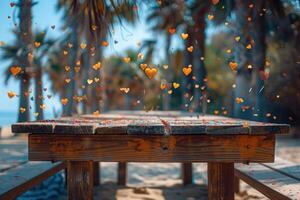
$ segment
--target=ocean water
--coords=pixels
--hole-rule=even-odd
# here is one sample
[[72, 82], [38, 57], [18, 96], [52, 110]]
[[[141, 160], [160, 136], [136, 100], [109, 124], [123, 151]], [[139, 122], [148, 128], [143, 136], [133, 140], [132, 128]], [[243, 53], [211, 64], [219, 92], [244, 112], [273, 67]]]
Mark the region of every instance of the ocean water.
[[[11, 125], [12, 124], [17, 122], [18, 113], [15, 111], [0, 111], [0, 127], [7, 126]], [[50, 119], [54, 117], [53, 113], [49, 112], [46, 112], [45, 115], [45, 119]], [[31, 119], [32, 121], [35, 120], [34, 116], [31, 116]]]

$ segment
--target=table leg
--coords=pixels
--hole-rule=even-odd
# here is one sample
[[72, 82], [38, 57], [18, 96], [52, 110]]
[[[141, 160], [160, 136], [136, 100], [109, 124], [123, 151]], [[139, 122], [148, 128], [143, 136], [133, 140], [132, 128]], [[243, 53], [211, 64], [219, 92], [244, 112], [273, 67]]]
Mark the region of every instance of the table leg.
[[183, 185], [193, 184], [192, 183], [192, 163], [182, 163], [181, 169], [182, 167], [182, 173]]
[[94, 169], [93, 173], [94, 179], [93, 178], [94, 186], [98, 186], [100, 183], [100, 172], [99, 174], [100, 168], [100, 163], [98, 162], [93, 162], [93, 171]]
[[234, 198], [234, 163], [225, 163], [212, 162], [208, 163], [208, 197], [209, 200], [233, 200]]
[[126, 185], [127, 175], [127, 163], [125, 162], [119, 162], [118, 165], [118, 182], [117, 180], [118, 185], [126, 186], [124, 185]]
[[68, 198], [70, 200], [92, 200], [93, 198], [93, 161], [68, 161], [67, 164], [67, 172]]

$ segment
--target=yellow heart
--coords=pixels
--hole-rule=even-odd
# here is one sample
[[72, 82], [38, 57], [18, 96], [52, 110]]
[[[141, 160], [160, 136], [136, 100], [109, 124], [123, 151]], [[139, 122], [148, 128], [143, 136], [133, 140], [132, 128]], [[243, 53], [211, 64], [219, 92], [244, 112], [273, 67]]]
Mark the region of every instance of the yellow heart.
[[191, 46], [186, 49], [190, 52], [193, 52], [193, 46]]
[[63, 105], [67, 105], [68, 103], [68, 99], [67, 98], [63, 98], [62, 100], [61, 98], [61, 102]]
[[166, 64], [164, 64], [163, 67], [164, 69], [168, 69], [168, 65]]
[[85, 49], [87, 45], [88, 44], [82, 43], [81, 42], [80, 47], [81, 49]]
[[180, 85], [179, 83], [174, 82], [173, 85], [173, 86], [176, 90]]
[[96, 77], [94, 79], [95, 82], [99, 82], [100, 79]]
[[181, 33], [181, 38], [184, 40], [188, 38], [189, 34], [185, 33]]
[[168, 94], [172, 94], [173, 91], [172, 90], [168, 90]]
[[239, 104], [244, 102], [244, 99], [239, 97], [236, 98], [236, 103]]
[[65, 71], [69, 71], [70, 70], [70, 66], [65, 66]]
[[80, 70], [81, 69], [80, 66], [75, 66], [74, 71], [75, 69], [75, 71], [77, 74]]
[[166, 88], [166, 84], [162, 83], [161, 83], [160, 87], [162, 91], [163, 90]]
[[89, 85], [93, 83], [93, 80], [91, 79], [87, 79], [87, 82]]
[[68, 43], [68, 47], [71, 48], [73, 47], [73, 44], [72, 43]]
[[187, 76], [192, 72], [192, 68], [190, 67], [184, 67], [182, 70], [185, 76]]
[[208, 16], [208, 20], [212, 20], [214, 17], [214, 15], [208, 14], [207, 18]]
[[19, 74], [22, 70], [21, 67], [17, 66], [14, 66], [10, 68], [11, 75], [12, 74], [15, 76]]
[[100, 113], [98, 109], [97, 111], [93, 112], [93, 115], [98, 116], [100, 115]]
[[97, 63], [92, 66], [94, 70], [97, 70], [101, 68], [101, 63], [99, 62]]
[[131, 60], [131, 58], [129, 57], [124, 57], [123, 59], [125, 63], [129, 63]]
[[12, 91], [8, 91], [7, 94], [9, 98], [12, 98], [16, 96], [16, 93]]
[[36, 112], [34, 114], [36, 117], [40, 115], [38, 114], [40, 113]]
[[122, 91], [126, 93], [128, 93], [130, 90], [130, 88], [120, 88], [120, 91]]
[[229, 62], [229, 65], [232, 70], [235, 71], [237, 70], [238, 64], [235, 62]]
[[150, 80], [156, 75], [157, 71], [157, 69], [155, 68], [149, 68], [148, 66], [145, 70], [145, 72], [147, 76]]
[[141, 69], [144, 70], [147, 68], [147, 64], [145, 63], [141, 63], [140, 66]]
[[24, 113], [26, 110], [26, 108], [21, 107], [20, 110], [21, 113]]
[[66, 55], [68, 54], [68, 51], [63, 51], [63, 54]]
[[235, 38], [236, 42], [239, 42], [240, 40], [240, 36], [236, 36]]
[[39, 42], [34, 42], [34, 46], [37, 48], [40, 47], [41, 43]]
[[249, 44], [245, 47], [248, 49], [252, 49], [252, 45], [250, 44]]
[[66, 81], [64, 82], [68, 83], [72, 80], [69, 78], [68, 78], [64, 80]]
[[47, 105], [43, 104], [39, 106], [41, 109], [45, 109], [47, 107], [45, 106]]

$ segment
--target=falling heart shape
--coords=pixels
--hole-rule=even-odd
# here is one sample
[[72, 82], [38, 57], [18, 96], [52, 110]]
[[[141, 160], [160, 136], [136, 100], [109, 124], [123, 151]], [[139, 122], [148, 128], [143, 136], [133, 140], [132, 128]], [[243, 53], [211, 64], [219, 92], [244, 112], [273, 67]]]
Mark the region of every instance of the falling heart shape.
[[93, 112], [94, 117], [95, 116], [99, 116], [100, 114], [99, 110], [95, 110], [97, 111]]
[[185, 33], [181, 33], [181, 38], [184, 40], [188, 38], [189, 34]]
[[213, 5], [215, 5], [219, 3], [219, 0], [212, 0]]
[[106, 47], [110, 44], [106, 41], [102, 41], [101, 44], [102, 46]]
[[172, 90], [168, 90], [168, 94], [172, 94], [174, 92]]
[[150, 80], [153, 79], [153, 78], [156, 74], [157, 73], [157, 69], [156, 68], [152, 68], [148, 67], [145, 69], [145, 72], [147, 76]]
[[232, 70], [235, 71], [237, 70], [238, 64], [235, 62], [229, 62], [229, 65]]
[[161, 83], [160, 87], [162, 91], [163, 90], [166, 88], [166, 84], [162, 83]]
[[176, 32], [176, 28], [169, 28], [168, 31], [170, 34], [174, 34]]
[[99, 82], [100, 79], [96, 77], [94, 79], [95, 82]]
[[69, 78], [65, 79], [66, 84], [67, 83], [70, 83], [71, 79]]
[[235, 38], [236, 42], [239, 42], [240, 40], [240, 36], [236, 36]]
[[89, 85], [93, 83], [93, 80], [91, 79], [87, 79], [87, 82]]
[[131, 58], [129, 57], [124, 57], [123, 60], [125, 63], [129, 63], [131, 60]]
[[87, 45], [88, 44], [82, 43], [81, 42], [80, 47], [81, 49], [85, 49]]
[[27, 109], [22, 107], [19, 109], [21, 113], [24, 113], [26, 110]]
[[175, 82], [174, 81], [173, 86], [175, 89], [176, 89], [180, 87], [180, 84]]
[[39, 42], [34, 42], [34, 46], [37, 48], [40, 47], [41, 43]]
[[10, 70], [11, 74], [15, 76], [19, 74], [22, 70], [21, 67], [17, 66], [14, 66], [10, 68]]
[[120, 91], [122, 91], [126, 93], [127, 94], [130, 90], [130, 88], [120, 88]]
[[63, 53], [64, 55], [68, 55], [68, 51], [65, 51], [64, 49]]
[[52, 25], [51, 28], [52, 29], [54, 30], [55, 29], [55, 25]]
[[101, 62], [99, 62], [97, 63], [92, 66], [94, 70], [97, 70], [101, 68]]
[[41, 110], [42, 108], [43, 110], [47, 107], [45, 106], [47, 105], [43, 104], [39, 106]]
[[67, 105], [68, 103], [68, 99], [67, 98], [63, 98], [62, 100], [61, 98], [61, 102], [63, 105]]
[[75, 66], [74, 69], [77, 74], [80, 70], [81, 69], [80, 66]]
[[185, 76], [187, 76], [192, 72], [192, 68], [190, 67], [184, 67], [182, 70]]
[[16, 93], [12, 91], [8, 91], [7, 94], [9, 98], [12, 98], [16, 96]]
[[141, 53], [138, 53], [137, 57], [139, 58], [137, 59], [143, 59], [144, 57], [145, 56]]
[[145, 63], [141, 63], [140, 66], [141, 69], [144, 70], [147, 68], [147, 64]]
[[189, 46], [188, 48], [187, 46], [187, 49], [189, 52], [193, 52], [193, 46]]
[[214, 17], [214, 15], [210, 14], [208, 14], [207, 18], [208, 16], [208, 20], [212, 20]]
[[65, 66], [65, 71], [69, 72], [68, 71], [70, 70], [70, 66]]
[[15, 5], [14, 1], [13, 3], [12, 1], [10, 4], [10, 7], [14, 7]]
[[252, 45], [250, 44], [249, 43], [246, 47], [246, 49], [252, 49]]

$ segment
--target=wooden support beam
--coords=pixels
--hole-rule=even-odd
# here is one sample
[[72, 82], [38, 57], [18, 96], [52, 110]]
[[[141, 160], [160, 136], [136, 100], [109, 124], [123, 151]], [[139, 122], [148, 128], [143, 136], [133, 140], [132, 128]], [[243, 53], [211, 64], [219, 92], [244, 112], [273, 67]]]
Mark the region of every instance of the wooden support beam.
[[240, 179], [239, 178], [235, 176], [234, 179], [234, 191], [235, 193], [239, 193], [240, 191]]
[[117, 180], [118, 185], [120, 185], [125, 186], [127, 181], [127, 163], [125, 162], [119, 162], [118, 165], [118, 182]]
[[68, 186], [68, 199], [71, 200], [92, 200], [93, 198], [93, 187], [94, 183], [93, 180], [93, 161], [68, 161], [67, 164], [67, 168], [68, 168], [67, 172], [68, 174], [67, 178], [68, 178], [67, 182]]
[[225, 163], [212, 162], [208, 163], [208, 199], [211, 200], [221, 200], [219, 199], [226, 200], [234, 200], [234, 163]]
[[93, 171], [94, 169], [93, 173], [94, 177], [93, 178], [94, 186], [98, 186], [100, 183], [100, 163], [98, 162], [93, 162]]
[[192, 183], [192, 163], [188, 162], [190, 163], [182, 163], [181, 167], [182, 173], [183, 185], [193, 184]]

